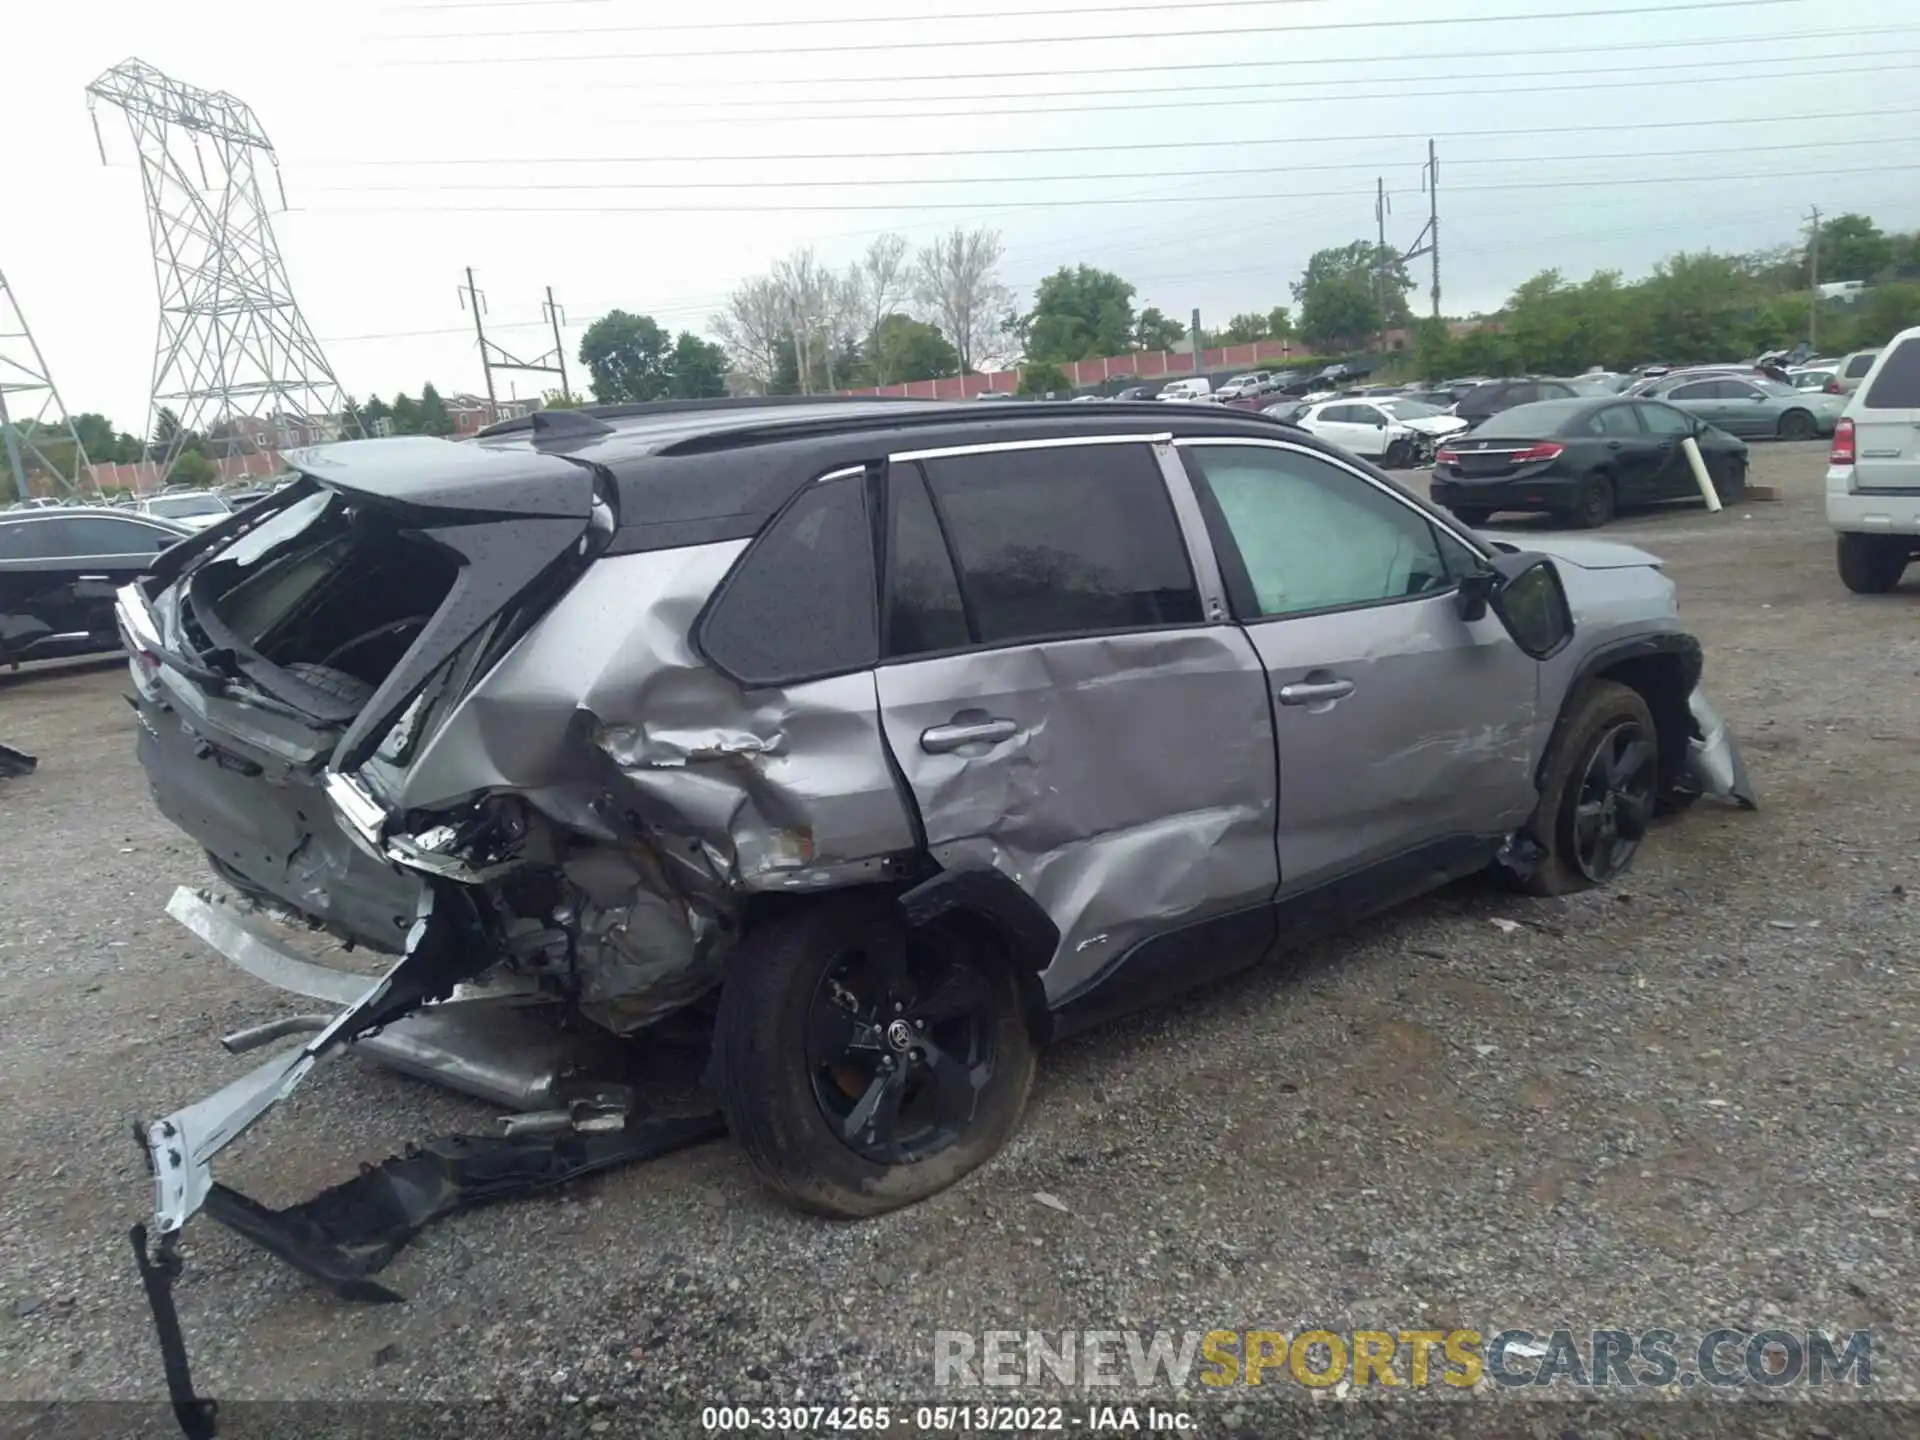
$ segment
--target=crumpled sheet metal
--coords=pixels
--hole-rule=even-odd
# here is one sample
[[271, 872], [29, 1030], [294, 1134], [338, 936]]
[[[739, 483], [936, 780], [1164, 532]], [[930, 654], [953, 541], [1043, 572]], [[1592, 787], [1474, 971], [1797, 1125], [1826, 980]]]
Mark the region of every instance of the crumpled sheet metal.
[[808, 888], [877, 872], [880, 857], [913, 848], [913, 832], [879, 743], [872, 675], [859, 674], [744, 694], [692, 651], [687, 638], [700, 609], [746, 543], [726, 543], [602, 559], [479, 684], [429, 740], [409, 773], [397, 808], [433, 808], [487, 789], [511, 789], [570, 830], [616, 845], [630, 815], [655, 848], [665, 869], [633, 878], [630, 890], [605, 890], [580, 920], [583, 1005], [602, 1024], [625, 1032], [695, 997], [716, 979], [731, 932], [723, 923], [743, 890]]
[[[1073, 641], [932, 659], [877, 672], [887, 738], [918, 797], [930, 847], [944, 865], [970, 860], [994, 865], [1033, 894], [1061, 931], [1061, 946], [1043, 980], [1050, 996], [1066, 994], [1169, 919], [1197, 919], [1268, 900], [1275, 886], [1273, 732], [1260, 663], [1243, 631], [1223, 626]], [[980, 753], [928, 754], [919, 743], [923, 730], [952, 720], [956, 694], [991, 714], [1016, 717], [1024, 726], [1013, 738]]]
[[1689, 776], [1700, 786], [1703, 793], [1735, 801], [1743, 808], [1756, 809], [1758, 804], [1757, 792], [1749, 779], [1736, 743], [1723, 718], [1697, 687], [1690, 696], [1690, 709], [1699, 735], [1690, 740], [1687, 759]]

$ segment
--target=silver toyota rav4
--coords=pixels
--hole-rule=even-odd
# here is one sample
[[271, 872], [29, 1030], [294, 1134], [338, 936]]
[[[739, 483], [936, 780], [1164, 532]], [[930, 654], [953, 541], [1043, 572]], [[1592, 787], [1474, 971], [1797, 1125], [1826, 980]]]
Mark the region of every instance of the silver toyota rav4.
[[[1709, 791], [1751, 800], [1730, 738], [1696, 688], [1702, 657], [1655, 557], [1620, 544], [1542, 536], [1537, 552], [1474, 533], [1341, 450], [1243, 411], [1145, 404], [978, 406], [811, 400], [674, 404], [541, 413], [460, 444], [425, 438], [339, 443], [293, 456], [302, 481], [168, 553], [118, 600], [147, 766], [158, 807], [205, 849], [226, 893], [181, 889], [171, 912], [244, 969], [335, 1007], [227, 1038], [232, 1050], [301, 1039], [221, 1091], [144, 1128], [163, 1240], [203, 1207], [348, 1293], [373, 1263], [307, 1214], [298, 1226], [213, 1182], [212, 1159], [328, 1054], [347, 1048], [519, 1110], [520, 1133], [603, 1137], [644, 1124], [604, 1057], [646, 1049], [692, 1019], [713, 1044], [692, 1069], [765, 1180], [794, 1204], [836, 1216], [868, 1215], [925, 1198], [990, 1158], [1017, 1125], [1044, 1041], [1277, 953], [1490, 865], [1542, 893], [1607, 882], [1630, 864], [1655, 815]], [[377, 981], [301, 958], [300, 926], [397, 958]]]

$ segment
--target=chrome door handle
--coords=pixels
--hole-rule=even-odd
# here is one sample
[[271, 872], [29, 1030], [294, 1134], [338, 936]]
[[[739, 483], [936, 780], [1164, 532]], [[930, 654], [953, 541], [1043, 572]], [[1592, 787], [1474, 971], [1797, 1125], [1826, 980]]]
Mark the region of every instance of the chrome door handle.
[[1012, 738], [1019, 732], [1018, 722], [998, 716], [975, 720], [959, 720], [925, 729], [920, 738], [921, 749], [930, 754], [950, 753], [970, 744], [997, 744]]
[[109, 582], [112, 577], [102, 574], [82, 574], [75, 577], [77, 581], [100, 582]]
[[1278, 692], [1279, 703], [1292, 706], [1305, 705], [1342, 699], [1354, 692], [1355, 684], [1351, 679], [1334, 679], [1325, 681], [1294, 683], [1282, 687]]

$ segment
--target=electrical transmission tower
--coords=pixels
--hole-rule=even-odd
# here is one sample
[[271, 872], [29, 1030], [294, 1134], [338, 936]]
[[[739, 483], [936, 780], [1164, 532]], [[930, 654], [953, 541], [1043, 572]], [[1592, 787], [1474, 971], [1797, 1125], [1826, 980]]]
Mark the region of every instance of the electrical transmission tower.
[[494, 373], [497, 369], [549, 374], [558, 376], [563, 402], [572, 403], [567, 381], [561, 327], [565, 320], [564, 311], [554, 299], [551, 286], [546, 287], [546, 298], [542, 306], [542, 318], [551, 326], [554, 348], [527, 360], [519, 359], [486, 335], [482, 318], [486, 308], [485, 293], [476, 287], [472, 268], [467, 266], [465, 284], [459, 290], [461, 306], [470, 311], [474, 323], [490, 407], [498, 407]]
[[[0, 447], [19, 499], [30, 498], [29, 476], [37, 472], [45, 475], [58, 487], [76, 492], [91, 485], [91, 474], [83, 446], [64, 407], [20, 305], [4, 273], [0, 271]], [[48, 452], [49, 448], [70, 450], [65, 471]]]
[[335, 438], [345, 406], [341, 387], [296, 303], [272, 229], [255, 161], [265, 157], [282, 210], [286, 204], [274, 148], [249, 106], [224, 92], [211, 92], [173, 79], [135, 58], [104, 72], [86, 89], [104, 164], [107, 156], [95, 106], [101, 99], [126, 113], [139, 158], [161, 312], [153, 375], [151, 435], [164, 445], [162, 472], [170, 471], [192, 435], [202, 437], [216, 456], [253, 453], [262, 438], [271, 449]]

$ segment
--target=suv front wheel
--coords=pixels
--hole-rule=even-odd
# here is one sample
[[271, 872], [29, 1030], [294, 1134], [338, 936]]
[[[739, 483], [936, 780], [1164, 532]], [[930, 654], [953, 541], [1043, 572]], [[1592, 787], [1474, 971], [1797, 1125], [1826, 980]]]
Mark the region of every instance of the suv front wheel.
[[1549, 760], [1540, 800], [1530, 829], [1546, 853], [1524, 887], [1536, 894], [1560, 895], [1609, 881], [1624, 872], [1632, 862], [1654, 814], [1659, 774], [1658, 739], [1650, 711], [1640, 693], [1615, 681], [1598, 681], [1588, 688], [1566, 721]]
[[909, 930], [887, 893], [868, 892], [828, 897], [776, 916], [747, 934], [730, 963], [719, 1006], [716, 1041], [721, 1104], [730, 1129], [770, 1188], [799, 1208], [839, 1218], [868, 1217], [921, 1200], [952, 1184], [999, 1151], [1018, 1123], [1037, 1067], [1017, 980], [1005, 958], [981, 936], [938, 924]]

